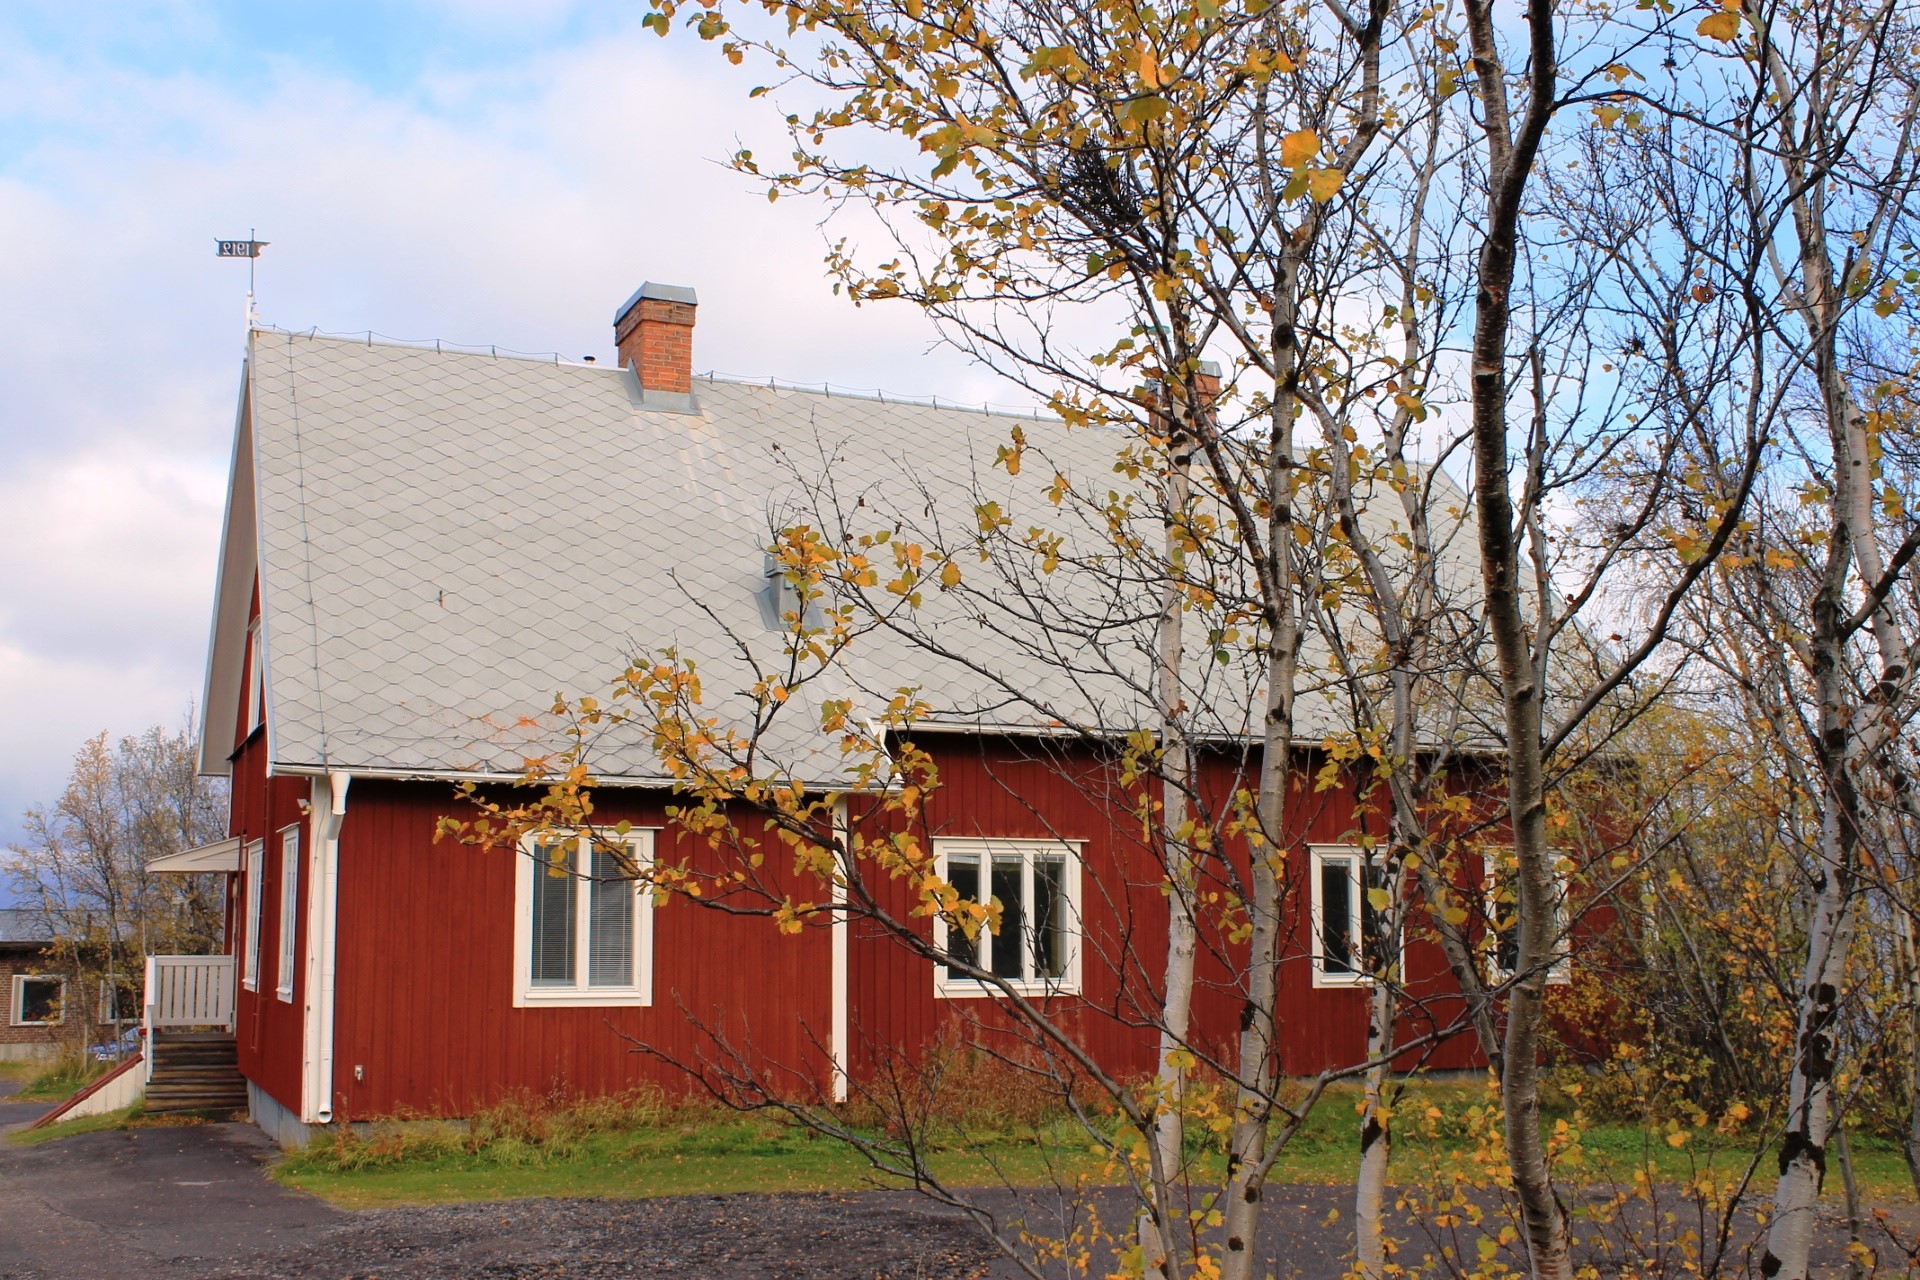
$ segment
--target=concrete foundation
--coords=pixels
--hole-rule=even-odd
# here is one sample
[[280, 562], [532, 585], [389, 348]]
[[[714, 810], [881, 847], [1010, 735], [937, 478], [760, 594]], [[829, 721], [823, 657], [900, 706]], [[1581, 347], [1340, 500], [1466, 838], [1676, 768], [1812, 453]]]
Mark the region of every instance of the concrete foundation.
[[326, 1130], [326, 1126], [310, 1125], [300, 1120], [297, 1112], [288, 1109], [249, 1080], [247, 1084], [249, 1118], [284, 1150], [291, 1151], [304, 1146]]
[[50, 1061], [58, 1056], [60, 1045], [50, 1042], [20, 1042], [6, 1043], [0, 1042], [0, 1061]]

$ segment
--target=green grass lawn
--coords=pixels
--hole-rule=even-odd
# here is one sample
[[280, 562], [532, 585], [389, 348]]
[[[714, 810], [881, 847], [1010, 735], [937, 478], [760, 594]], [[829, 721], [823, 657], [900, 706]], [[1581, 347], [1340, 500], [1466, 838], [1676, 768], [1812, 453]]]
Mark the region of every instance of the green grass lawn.
[[0, 1062], [0, 1071], [11, 1078], [23, 1081], [19, 1090], [10, 1100], [24, 1102], [60, 1102], [70, 1097], [102, 1073], [106, 1067], [86, 1059], [64, 1057], [51, 1062]]
[[[393, 1134], [360, 1145], [362, 1164], [350, 1155], [348, 1168], [325, 1143], [291, 1154], [274, 1168], [274, 1176], [287, 1185], [319, 1195], [346, 1208], [543, 1196], [632, 1197], [740, 1192], [835, 1191], [889, 1184], [860, 1155], [844, 1144], [763, 1118], [704, 1115], [690, 1122], [584, 1134], [556, 1147], [506, 1140], [470, 1152], [427, 1141], [411, 1151]], [[1082, 1144], [1069, 1150], [1060, 1142], [990, 1142], [977, 1151], [939, 1152], [932, 1162], [941, 1176], [966, 1185], [1047, 1183], [1059, 1172], [1068, 1177], [1097, 1174], [1100, 1165]]]
[[15, 1146], [32, 1146], [63, 1138], [92, 1133], [126, 1129], [139, 1126], [142, 1120], [141, 1104], [137, 1102], [128, 1107], [117, 1111], [58, 1122], [39, 1129], [23, 1129], [7, 1135], [7, 1140]]
[[[283, 1183], [349, 1208], [545, 1196], [628, 1197], [739, 1192], [828, 1191], [895, 1185], [845, 1145], [768, 1117], [706, 1112], [663, 1113], [629, 1121], [603, 1116], [583, 1124], [559, 1110], [492, 1126], [421, 1122], [383, 1127], [367, 1138], [316, 1144], [277, 1163], [273, 1175]], [[1752, 1156], [1752, 1142], [1696, 1133], [1679, 1149], [1665, 1141], [1665, 1131], [1624, 1124], [1592, 1124], [1583, 1131], [1580, 1158], [1559, 1166], [1564, 1181], [1603, 1186], [1631, 1185], [1638, 1169], [1662, 1183], [1695, 1183], [1706, 1170], [1721, 1180], [1738, 1176]], [[956, 1185], [1050, 1185], [1058, 1181], [1100, 1184], [1118, 1180], [1078, 1127], [1062, 1123], [1036, 1133], [1006, 1133], [938, 1150], [930, 1161], [940, 1176]], [[1275, 1183], [1345, 1184], [1353, 1178], [1357, 1148], [1353, 1092], [1329, 1095], [1279, 1159], [1272, 1174]], [[1403, 1096], [1394, 1174], [1399, 1181], [1422, 1181], [1469, 1153], [1474, 1142], [1451, 1123], [1438, 1124], [1430, 1138], [1410, 1119], [1430, 1105], [1444, 1107], [1450, 1119], [1482, 1096], [1472, 1085], [1420, 1085]], [[1864, 1198], [1881, 1205], [1912, 1199], [1907, 1170], [1893, 1145], [1856, 1136], [1854, 1162]], [[1771, 1192], [1770, 1160], [1761, 1160], [1751, 1192]], [[1827, 1181], [1837, 1195], [1837, 1173]]]

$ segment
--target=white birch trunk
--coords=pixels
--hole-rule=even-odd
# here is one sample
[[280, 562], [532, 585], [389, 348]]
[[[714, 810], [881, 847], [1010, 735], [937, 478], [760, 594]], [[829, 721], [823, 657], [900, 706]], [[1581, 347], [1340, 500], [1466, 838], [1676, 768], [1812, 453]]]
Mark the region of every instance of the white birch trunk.
[[[1166, 553], [1169, 569], [1158, 628], [1156, 687], [1161, 723], [1161, 826], [1166, 855], [1169, 910], [1168, 937], [1151, 1152], [1152, 1210], [1142, 1214], [1138, 1235], [1147, 1277], [1166, 1280], [1180, 1272], [1179, 1251], [1182, 1244], [1176, 1198], [1182, 1176], [1184, 1135], [1183, 1108], [1188, 1074], [1183, 1064], [1189, 1030], [1197, 941], [1194, 905], [1197, 871], [1190, 833], [1191, 752], [1186, 732], [1182, 678], [1185, 562], [1183, 523], [1189, 508], [1191, 434], [1177, 425], [1169, 442]], [[1205, 406], [1187, 406], [1195, 415], [1206, 412]]]

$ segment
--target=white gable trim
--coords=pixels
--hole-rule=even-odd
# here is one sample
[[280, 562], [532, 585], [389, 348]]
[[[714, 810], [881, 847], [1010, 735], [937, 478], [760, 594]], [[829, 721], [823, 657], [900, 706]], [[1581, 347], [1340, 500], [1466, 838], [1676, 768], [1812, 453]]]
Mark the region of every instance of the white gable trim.
[[250, 403], [250, 368], [244, 362], [215, 590], [215, 603], [208, 648], [208, 662], [201, 704], [200, 774], [230, 776], [234, 726], [238, 721], [245, 670], [248, 616], [259, 563], [254, 453]]

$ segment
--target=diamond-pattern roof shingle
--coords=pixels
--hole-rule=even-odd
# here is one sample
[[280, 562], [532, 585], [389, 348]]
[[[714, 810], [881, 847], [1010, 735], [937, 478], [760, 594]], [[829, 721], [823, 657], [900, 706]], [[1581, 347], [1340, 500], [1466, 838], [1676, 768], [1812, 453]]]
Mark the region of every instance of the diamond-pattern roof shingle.
[[[249, 385], [272, 761], [284, 768], [510, 775], [559, 741], [546, 715], [556, 694], [601, 694], [630, 658], [671, 646], [699, 661], [709, 700], [721, 713], [754, 679], [742, 649], [774, 662], [782, 639], [762, 621], [763, 553], [775, 528], [826, 499], [862, 511], [863, 525], [972, 530], [983, 495], [1012, 513], [1050, 511], [1043, 493], [1057, 472], [1085, 481], [1113, 475], [1125, 436], [1030, 419], [717, 380], [695, 380], [695, 413], [646, 410], [627, 370], [260, 330], [252, 336]], [[1079, 573], [1020, 569], [945, 597], [932, 589], [910, 637], [884, 628], [861, 641], [819, 696], [883, 697], [902, 686], [919, 686], [941, 723], [1006, 728], [1143, 723], [1155, 593], [1115, 590], [1109, 567]], [[1201, 662], [1208, 686], [1194, 692], [1223, 734], [1246, 731], [1258, 676]], [[836, 769], [807, 720], [818, 697], [792, 709], [767, 744], [808, 781], [833, 782]], [[650, 781], [657, 775], [646, 741], [614, 732], [597, 741], [591, 763], [600, 777]], [[1017, 479], [992, 464], [1017, 420], [1033, 457]], [[1099, 629], [1035, 624], [1045, 610], [1105, 620]], [[1323, 728], [1310, 700], [1302, 709], [1302, 733], [1317, 737]]]

